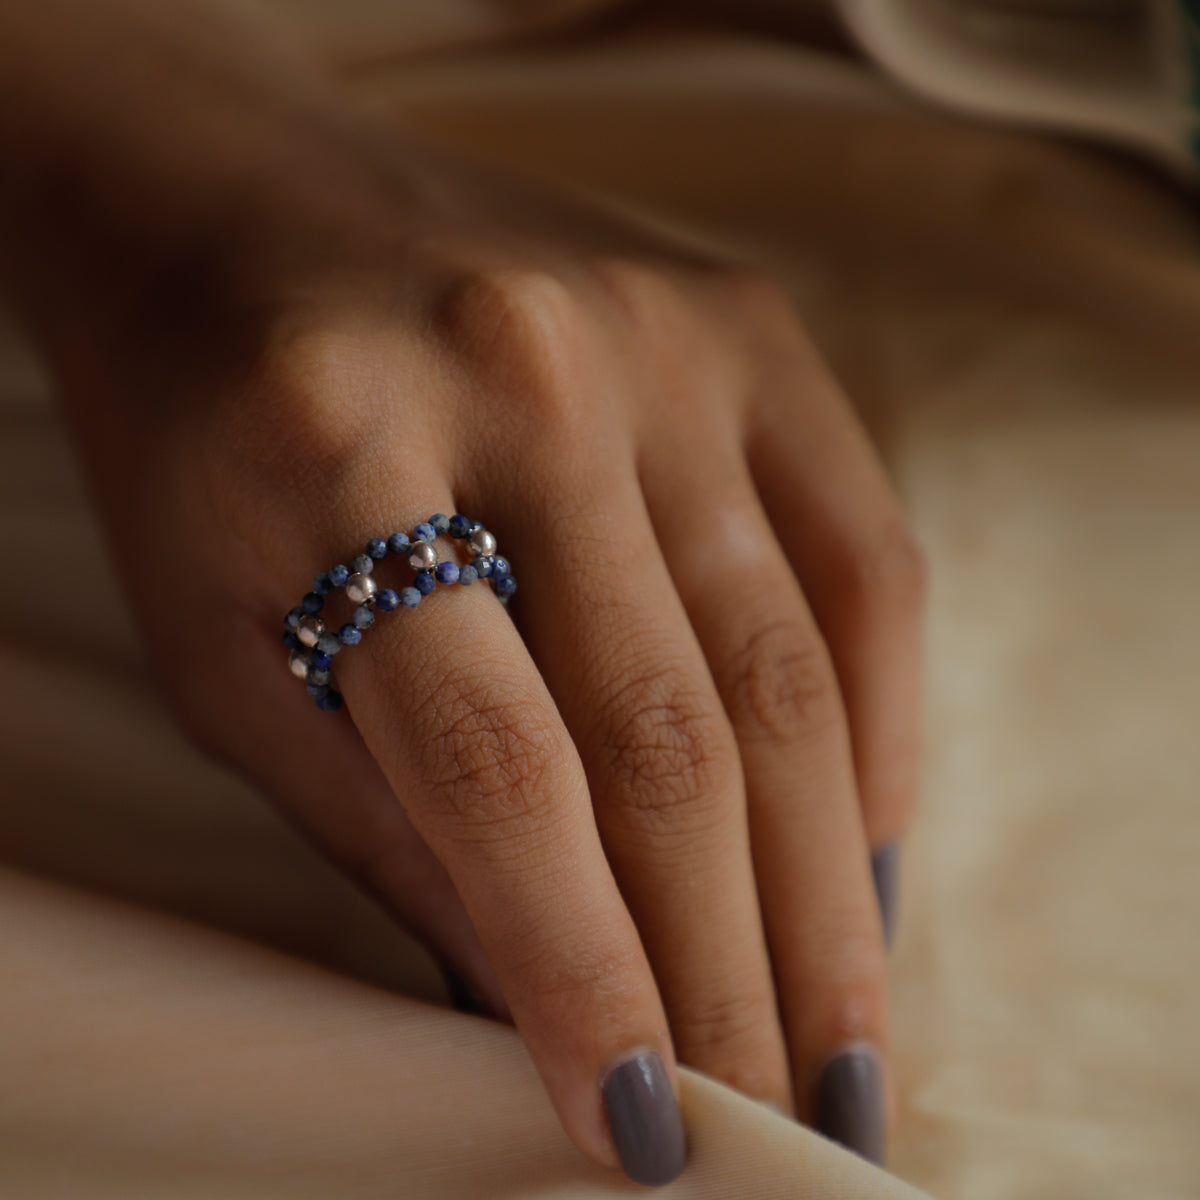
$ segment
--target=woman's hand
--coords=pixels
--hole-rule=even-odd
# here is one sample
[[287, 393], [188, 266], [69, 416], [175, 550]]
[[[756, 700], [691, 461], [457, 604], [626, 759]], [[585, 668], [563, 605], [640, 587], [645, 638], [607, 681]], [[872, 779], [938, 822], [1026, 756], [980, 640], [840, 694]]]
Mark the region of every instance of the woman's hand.
[[[583, 1151], [648, 1183], [670, 1179], [682, 1165], [673, 1064], [683, 1061], [879, 1157], [885, 1122], [887, 1016], [884, 944], [869, 863], [906, 829], [915, 788], [922, 564], [890, 486], [856, 419], [775, 285], [672, 245], [567, 199], [546, 194], [308, 101], [250, 108], [230, 152], [204, 144], [207, 164], [140, 165], [171, 201], [114, 224], [127, 268], [111, 305], [94, 292], [54, 326], [52, 289], [29, 285], [27, 307], [54, 361], [127, 591], [175, 709], [196, 738], [246, 773], [524, 1036], [567, 1131]], [[507, 613], [488, 587], [441, 589], [415, 610], [381, 615], [360, 644], [334, 660], [350, 716], [321, 714], [287, 669], [280, 620], [321, 572], [436, 511], [469, 513], [494, 531], [522, 586]], [[409, 583], [410, 572], [382, 562], [381, 586]]]

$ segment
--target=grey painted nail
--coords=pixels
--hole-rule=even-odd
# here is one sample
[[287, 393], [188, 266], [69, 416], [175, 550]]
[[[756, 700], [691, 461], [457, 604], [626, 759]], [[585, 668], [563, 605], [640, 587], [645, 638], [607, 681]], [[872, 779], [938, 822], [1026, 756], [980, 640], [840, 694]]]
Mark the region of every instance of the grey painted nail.
[[816, 1109], [816, 1129], [871, 1162], [882, 1165], [885, 1157], [886, 1130], [881, 1067], [877, 1056], [871, 1047], [863, 1045], [846, 1050], [831, 1060], [822, 1073], [818, 1085]]
[[636, 1182], [651, 1185], [666, 1184], [679, 1175], [686, 1162], [686, 1139], [681, 1114], [663, 1061], [657, 1052], [646, 1051], [620, 1063], [610, 1071], [603, 1085], [603, 1094], [609, 1125], [621, 1164], [627, 1175]]
[[899, 882], [900, 853], [901, 849], [899, 842], [894, 841], [881, 847], [873, 853], [871, 863], [873, 878], [883, 924], [885, 946], [890, 949], [893, 941]]

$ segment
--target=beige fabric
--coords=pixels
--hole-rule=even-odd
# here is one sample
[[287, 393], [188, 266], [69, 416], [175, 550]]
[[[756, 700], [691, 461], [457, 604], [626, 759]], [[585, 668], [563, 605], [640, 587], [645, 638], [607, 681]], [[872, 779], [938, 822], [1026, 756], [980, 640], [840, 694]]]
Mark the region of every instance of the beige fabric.
[[[919, 109], [853, 63], [762, 40], [630, 31], [595, 43], [361, 68], [356, 83], [384, 111], [468, 148], [587, 186], [755, 258], [782, 275], [884, 448], [933, 563], [928, 758], [923, 810], [909, 849], [893, 981], [899, 1108], [890, 1178], [700, 1076], [684, 1075], [693, 1163], [667, 1194], [694, 1197], [913, 1197], [900, 1178], [939, 1196], [1181, 1200], [1200, 1194], [1197, 906], [1200, 644], [1194, 625], [1200, 588], [1200, 256], [1192, 217], [1177, 194], [1131, 165], [983, 129]], [[0, 855], [13, 869], [0, 875], [0, 1196], [109, 1198], [601, 1197], [637, 1190], [583, 1160], [563, 1136], [513, 1032], [427, 1004], [443, 995], [433, 966], [251, 794], [185, 745], [150, 692], [58, 424], [17, 345], [0, 347], [0, 618]]]

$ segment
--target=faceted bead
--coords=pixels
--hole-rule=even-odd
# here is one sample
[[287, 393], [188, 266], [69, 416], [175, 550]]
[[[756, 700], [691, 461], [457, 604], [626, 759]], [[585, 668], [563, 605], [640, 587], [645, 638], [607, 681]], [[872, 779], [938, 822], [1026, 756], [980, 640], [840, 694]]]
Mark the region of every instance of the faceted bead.
[[479, 577], [478, 572], [474, 566], [469, 564], [462, 567], [459, 572], [458, 582], [464, 586], [468, 586], [476, 582]]
[[441, 513], [437, 513], [430, 517], [428, 524], [431, 525], [437, 534], [446, 534], [449, 529], [449, 517]]
[[325, 624], [319, 617], [305, 615], [300, 621], [297, 627], [296, 634], [302, 644], [309, 647], [316, 645], [319, 638], [325, 631]]
[[[310, 681], [307, 688], [309, 696], [318, 701], [329, 692], [329, 688], [327, 684], [321, 684]], [[324, 673], [328, 676], [328, 671]]]
[[331, 671], [327, 668], [320, 668], [314, 667], [309, 670], [307, 678], [309, 683], [319, 685], [328, 683], [331, 677]]
[[421, 572], [416, 577], [414, 581], [414, 585], [421, 594], [426, 596], [432, 593], [436, 587], [436, 581], [432, 573], [428, 572]]
[[480, 556], [494, 554], [496, 547], [496, 540], [493, 534], [481, 525], [477, 524], [472, 527], [467, 539], [467, 547], [472, 554]]
[[473, 559], [472, 564], [480, 578], [486, 578], [491, 575], [493, 567], [493, 559], [491, 556], [481, 555]]
[[328, 572], [319, 574], [314, 578], [312, 591], [321, 596], [327, 595], [334, 590], [334, 586], [331, 581]]
[[399, 601], [402, 607], [411, 609], [417, 607], [421, 599], [421, 593], [414, 587], [404, 587], [399, 594]]
[[493, 578], [510, 574], [510, 565], [507, 560], [501, 556], [495, 556], [493, 560], [493, 565], [492, 572]]
[[328, 668], [331, 664], [332, 660], [331, 656], [319, 650], [312, 651], [310, 658], [311, 664], [319, 668]]
[[435, 574], [438, 582], [447, 585], [453, 584], [458, 581], [460, 574], [460, 568], [453, 562], [446, 561], [438, 564]]
[[394, 554], [399, 554], [403, 553], [410, 543], [407, 534], [397, 532], [389, 536], [387, 543], [388, 549]]
[[334, 712], [338, 711], [342, 707], [343, 701], [342, 694], [331, 689], [324, 695], [317, 700], [317, 707], [323, 711]]
[[375, 617], [373, 610], [369, 607], [362, 605], [354, 610], [352, 617], [353, 624], [360, 630], [368, 628], [373, 624]]
[[284, 620], [285, 629], [295, 632], [300, 619], [304, 614], [304, 610], [298, 606], [291, 609], [286, 616]]
[[493, 580], [493, 587], [495, 592], [502, 600], [506, 600], [512, 596], [517, 589], [517, 582], [513, 576], [507, 574]]
[[338, 632], [339, 639], [343, 645], [350, 646], [358, 644], [362, 638], [362, 632], [352, 623], [347, 623], [342, 625]]
[[322, 653], [331, 657], [339, 652], [342, 644], [337, 634], [331, 632], [327, 632], [322, 634], [317, 643], [317, 649]]
[[299, 652], [293, 652], [289, 657], [289, 668], [293, 674], [299, 678], [303, 679], [307, 677], [309, 666], [309, 661], [307, 656]]
[[461, 539], [465, 537], [470, 528], [473, 523], [466, 517], [459, 513], [450, 518], [448, 528], [449, 533], [452, 537]]
[[356, 556], [352, 561], [351, 568], [352, 574], [370, 575], [373, 569], [374, 561], [369, 555], [363, 554]]
[[367, 574], [357, 573], [349, 577], [346, 586], [346, 593], [350, 600], [358, 605], [366, 602], [376, 595], [378, 586], [374, 578]]
[[416, 571], [426, 571], [431, 570], [438, 564], [438, 554], [435, 547], [426, 543], [418, 543], [413, 546], [407, 560], [410, 567]]
[[389, 612], [394, 610], [398, 606], [399, 600], [397, 593], [391, 589], [383, 589], [377, 593], [375, 600], [375, 604], [378, 609], [385, 612]]
[[283, 643], [291, 650], [298, 651], [303, 649], [303, 644], [295, 633], [286, 630], [283, 634]]
[[310, 615], [314, 615], [320, 612], [324, 604], [323, 598], [315, 593], [310, 592], [303, 598], [301, 606], [304, 612]]
[[330, 580], [336, 588], [344, 586], [350, 574], [349, 570], [343, 563], [331, 568], [332, 569], [328, 572]]
[[366, 552], [369, 557], [374, 560], [381, 560], [387, 555], [387, 542], [380, 538], [375, 537], [368, 540], [366, 547]]
[[432, 542], [436, 536], [436, 531], [430, 522], [422, 522], [415, 527], [412, 534], [412, 541], [427, 543]]

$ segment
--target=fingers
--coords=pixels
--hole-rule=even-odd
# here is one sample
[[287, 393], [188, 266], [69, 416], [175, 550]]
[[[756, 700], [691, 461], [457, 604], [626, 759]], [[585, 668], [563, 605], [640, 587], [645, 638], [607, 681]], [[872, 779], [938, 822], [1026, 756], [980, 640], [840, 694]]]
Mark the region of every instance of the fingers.
[[603, 846], [654, 970], [680, 1060], [784, 1111], [792, 1111], [790, 1074], [758, 904], [736, 740], [655, 538], [632, 465], [627, 459], [619, 469], [576, 468], [571, 478], [542, 478], [549, 495], [578, 497], [569, 511], [544, 512], [536, 502], [509, 516], [519, 524], [523, 566], [522, 619], [528, 643], [559, 706], [585, 767]]
[[[871, 1078], [854, 1098], [855, 1123], [825, 1130], [876, 1159], [882, 1154], [886, 1112], [883, 1064], [887, 1043], [886, 975], [879, 916], [874, 898], [843, 705], [827, 648], [733, 447], [697, 431], [690, 453], [670, 478], [662, 461], [644, 471], [647, 495], [676, 584], [706, 656], [736, 736], [745, 775], [754, 866], [801, 1120], [830, 1119], [823, 1097], [831, 1088], [844, 1090], [845, 1053], [870, 1063]], [[704, 529], [706, 537], [671, 537], [667, 530]]]
[[683, 1167], [684, 1143], [668, 1024], [638, 934], [616, 886], [598, 838], [583, 768], [556, 708], [509, 618], [487, 585], [442, 587], [414, 610], [380, 617], [360, 646], [337, 660], [338, 679], [360, 732], [414, 826], [448, 870], [499, 980], [508, 1004], [568, 1133], [585, 1152], [646, 1182], [665, 1182]]

